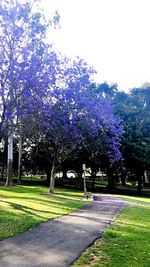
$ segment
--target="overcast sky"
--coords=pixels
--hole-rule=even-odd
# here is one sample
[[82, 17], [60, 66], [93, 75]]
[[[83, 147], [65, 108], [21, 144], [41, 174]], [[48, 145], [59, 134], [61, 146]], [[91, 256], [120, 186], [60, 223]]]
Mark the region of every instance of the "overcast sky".
[[87, 62], [97, 70], [96, 81], [100, 82], [105, 81], [112, 83], [114, 82], [118, 84], [119, 89], [126, 90], [133, 87], [140, 86], [147, 81], [150, 82], [150, 0], [42, 0], [42, 4], [44, 7], [46, 14], [50, 16], [54, 10], [58, 10], [60, 17], [61, 28], [52, 32], [50, 38], [55, 44], [58, 50], [71, 57], [78, 56], [85, 59]]

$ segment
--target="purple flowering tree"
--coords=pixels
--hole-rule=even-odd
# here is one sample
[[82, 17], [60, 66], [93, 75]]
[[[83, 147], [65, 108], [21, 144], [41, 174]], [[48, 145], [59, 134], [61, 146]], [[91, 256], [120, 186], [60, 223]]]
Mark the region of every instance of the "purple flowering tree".
[[57, 167], [60, 165], [75, 151], [84, 149], [89, 151], [93, 154], [99, 154], [100, 155], [105, 154], [112, 162], [120, 159], [121, 155], [119, 150], [121, 138], [123, 131], [119, 119], [114, 114], [110, 101], [103, 96], [97, 97], [89, 90], [91, 83], [91, 75], [93, 74], [93, 70], [88, 67], [84, 61], [78, 59], [72, 62], [68, 60], [64, 61], [61, 71], [57, 77], [58, 79], [51, 93], [51, 101], [45, 101], [36, 120], [37, 124], [38, 132], [40, 132], [43, 139], [48, 145], [51, 150], [52, 166], [50, 188], [49, 192], [54, 193], [55, 175]]
[[[74, 151], [83, 147], [88, 148], [89, 144], [93, 142], [93, 152], [95, 145], [94, 140], [97, 140], [97, 150], [101, 150], [103, 146], [101, 136], [105, 145], [105, 151], [110, 159], [114, 157], [117, 160], [120, 156], [119, 148], [121, 135], [121, 127], [115, 116], [108, 101], [103, 97], [99, 98], [94, 96], [89, 89], [91, 84], [91, 76], [94, 71], [82, 60], [78, 58], [72, 61], [59, 55], [54, 52], [50, 45], [46, 44], [45, 39], [47, 31], [50, 25], [58, 23], [59, 15], [54, 16], [54, 20], [49, 23], [46, 22], [44, 17], [41, 12], [32, 12], [32, 6], [28, 3], [20, 4], [19, 0], [13, 1], [2, 0], [0, 4], [0, 21], [1, 25], [0, 34], [0, 132], [6, 131], [8, 136], [8, 175], [6, 185], [12, 185], [13, 143], [13, 135], [17, 125], [19, 129], [19, 133], [20, 137], [30, 135], [30, 138], [38, 138], [49, 143], [52, 161], [52, 166], [50, 188], [50, 192], [54, 193], [55, 174], [57, 166], [63, 162]], [[32, 130], [29, 130], [32, 126]]]
[[45, 89], [50, 82], [53, 83], [55, 69], [52, 64], [56, 58], [56, 55], [45, 42], [46, 32], [50, 25], [55, 25], [58, 21], [59, 16], [54, 16], [54, 19], [47, 23], [42, 13], [38, 11], [33, 12], [31, 3], [26, 2], [24, 4], [17, 0], [11, 1], [2, 0], [0, 4], [0, 22], [1, 26], [0, 33], [0, 125], [1, 137], [3, 132], [7, 132], [8, 138], [8, 175], [6, 185], [11, 185], [12, 183], [13, 144], [13, 134], [15, 125], [20, 122], [23, 112], [21, 109], [21, 101], [25, 98], [35, 98], [34, 105], [28, 107], [31, 113], [41, 104], [41, 96], [45, 98], [47, 92]]
[[[83, 121], [81, 126], [81, 117], [83, 117], [86, 123], [88, 110], [86, 110], [88, 106], [85, 100], [88, 100], [87, 95], [87, 89], [90, 83], [90, 77], [93, 72], [93, 70], [89, 68], [83, 60], [78, 59], [74, 61], [68, 60], [70, 59], [62, 58], [60, 66], [59, 71], [56, 76], [55, 85], [51, 87], [51, 92], [49, 96], [43, 103], [43, 104], [36, 115], [36, 127], [44, 140], [45, 138], [45, 143], [49, 143], [49, 147], [51, 151], [52, 165], [50, 188], [50, 192], [54, 193], [55, 173], [57, 168], [70, 154], [73, 151], [84, 142], [84, 137], [82, 133]], [[90, 120], [89, 122], [89, 128], [90, 126]]]

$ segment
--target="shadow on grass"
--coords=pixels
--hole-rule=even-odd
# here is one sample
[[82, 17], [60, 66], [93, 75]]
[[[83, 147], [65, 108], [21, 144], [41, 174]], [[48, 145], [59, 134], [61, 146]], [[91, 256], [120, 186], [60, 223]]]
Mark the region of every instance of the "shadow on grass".
[[[63, 212], [64, 209], [66, 212], [66, 208], [68, 212], [73, 210], [71, 209], [75, 208], [73, 207], [79, 208], [84, 205], [81, 205], [81, 200], [77, 200], [63, 199], [65, 201], [60, 200], [60, 198], [54, 198], [52, 197], [48, 199], [39, 199], [36, 197], [20, 197], [19, 195], [19, 199], [16, 195], [16, 197], [8, 197], [13, 200], [15, 200], [16, 198], [17, 201], [20, 200], [29, 202], [34, 203], [32, 202], [48, 207], [49, 209], [54, 208], [63, 210], [62, 211], [62, 213], [60, 213], [60, 216]], [[2, 197], [1, 202], [9, 204], [12, 208], [20, 210], [33, 210], [39, 212], [54, 213], [56, 212], [52, 212], [43, 210], [39, 210], [17, 203], [16, 203], [9, 201], [3, 200], [6, 198]], [[35, 215], [37, 216], [36, 213]]]
[[[60, 206], [57, 205], [58, 211], [57, 210], [53, 211], [47, 210], [41, 210], [27, 206], [10, 202], [8, 201], [3, 201], [3, 203], [9, 204], [11, 210], [5, 209], [6, 208], [1, 208], [0, 215], [0, 240], [23, 232], [28, 230], [33, 227], [39, 224], [55, 218], [57, 218], [71, 211], [73, 211], [72, 210], [71, 206], [70, 209], [66, 204], [66, 210], [64, 207]], [[49, 209], [51, 208], [50, 206]]]
[[[40, 217], [36, 215], [35, 217], [34, 213], [28, 212], [29, 211], [22, 209], [23, 213], [18, 214], [18, 213], [11, 211], [7, 211], [1, 208], [0, 230], [0, 240], [2, 240], [8, 237], [10, 237], [24, 232], [39, 224], [40, 223], [44, 222], [48, 219], [43, 217], [41, 215]], [[58, 215], [57, 218], [59, 215], [58, 213]]]
[[70, 193], [66, 193], [66, 189], [57, 189], [58, 194], [54, 195], [48, 195], [45, 193], [49, 190], [45, 187], [41, 187], [31, 186], [32, 187], [16, 186], [10, 187], [0, 186], [0, 204], [1, 202], [0, 209], [1, 209], [0, 214], [0, 239], [20, 233], [25, 231], [37, 224], [44, 222], [68, 213], [75, 209], [81, 208], [84, 204], [81, 202], [80, 193], [79, 195], [70, 189]]
[[[34, 186], [30, 185], [32, 186], [14, 185], [16, 186], [0, 186], [0, 190], [1, 189], [7, 192], [16, 193], [23, 194], [21, 193], [35, 194], [35, 195], [40, 193], [44, 195], [44, 194], [48, 196], [48, 187], [42, 186], [44, 187]], [[57, 195], [61, 196], [62, 195], [67, 196], [73, 198], [71, 197], [76, 197], [80, 198], [81, 196], [76, 193], [80, 191], [78, 190], [72, 190], [70, 189], [71, 192], [69, 194], [68, 189], [59, 187], [57, 187], [56, 190], [56, 194], [52, 195], [57, 197]], [[49, 196], [51, 196], [50, 194]]]
[[44, 217], [40, 215], [36, 214], [38, 213], [33, 213], [36, 212], [45, 213], [58, 215], [58, 216], [62, 214], [63, 213], [54, 212], [53, 210], [51, 213], [51, 211], [35, 209], [28, 206], [28, 207], [23, 205], [14, 203], [8, 201], [4, 201], [2, 200], [0, 201], [8, 204], [14, 209], [19, 210], [27, 214], [41, 218], [45, 219], [48, 217]]
[[[42, 205], [49, 205], [51, 209], [51, 207], [65, 209], [67, 208], [70, 209], [75, 205], [80, 207], [81, 205], [81, 199], [67, 199], [62, 197], [62, 198], [54, 196], [50, 196], [44, 195], [47, 199], [40, 198], [40, 195], [34, 197], [30, 197], [12, 196], [8, 197], [7, 195], [6, 198], [7, 199], [17, 200], [27, 201], [41, 204]], [[2, 199], [1, 201], [6, 202], [4, 199], [5, 199], [5, 196], [2, 195], [2, 197], [0, 196]], [[11, 200], [9, 203], [12, 204]], [[18, 205], [17, 202], [16, 205]]]

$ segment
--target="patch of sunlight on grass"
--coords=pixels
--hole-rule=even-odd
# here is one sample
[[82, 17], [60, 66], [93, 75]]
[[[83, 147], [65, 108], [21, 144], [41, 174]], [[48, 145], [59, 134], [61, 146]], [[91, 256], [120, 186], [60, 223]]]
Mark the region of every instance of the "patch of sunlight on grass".
[[[86, 252], [82, 254], [78, 261], [75, 262], [73, 266], [83, 266], [106, 267], [146, 267], [150, 266], [150, 218], [150, 202], [150, 198], [136, 197], [122, 196], [118, 197], [124, 198], [128, 201], [126, 206], [117, 217], [115, 221], [106, 231], [101, 239], [97, 240], [93, 246], [89, 248]], [[143, 205], [141, 207], [139, 203]]]
[[56, 188], [56, 194], [52, 195], [47, 193], [49, 188], [41, 186], [19, 186], [7, 187], [1, 186], [0, 189], [0, 239], [1, 239], [18, 234], [27, 230], [38, 224], [47, 220], [55, 218], [64, 214], [66, 214], [85, 205], [86, 203], [82, 201], [83, 192], [80, 192], [75, 190]]

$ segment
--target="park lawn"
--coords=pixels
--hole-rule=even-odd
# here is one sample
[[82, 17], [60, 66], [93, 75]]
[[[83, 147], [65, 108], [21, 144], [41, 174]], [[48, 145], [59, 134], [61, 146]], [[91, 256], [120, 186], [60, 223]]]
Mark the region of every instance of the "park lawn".
[[134, 197], [123, 197], [127, 200], [127, 205], [116, 218], [115, 222], [110, 225], [101, 239], [97, 240], [86, 252], [82, 254], [78, 261], [73, 264], [74, 267], [76, 266], [89, 267], [87, 266], [102, 267], [150, 267], [150, 198]]
[[82, 201], [83, 194], [82, 192], [69, 189], [56, 189], [56, 194], [54, 195], [47, 194], [49, 188], [42, 186], [14, 186], [10, 187], [0, 186], [0, 240], [1, 240], [7, 237], [13, 236], [17, 234], [25, 231], [33, 227], [38, 224], [57, 217], [68, 213], [85, 205], [85, 201]]

